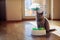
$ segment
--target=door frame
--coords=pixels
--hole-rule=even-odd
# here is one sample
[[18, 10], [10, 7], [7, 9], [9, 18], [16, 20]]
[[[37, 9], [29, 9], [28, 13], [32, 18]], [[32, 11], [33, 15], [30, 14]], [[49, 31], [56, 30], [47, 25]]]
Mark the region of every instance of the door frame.
[[53, 6], [54, 2], [53, 1], [55, 0], [51, 0], [51, 20], [53, 20], [53, 12], [54, 14], [53, 10], [54, 8], [53, 9], [54, 5]]

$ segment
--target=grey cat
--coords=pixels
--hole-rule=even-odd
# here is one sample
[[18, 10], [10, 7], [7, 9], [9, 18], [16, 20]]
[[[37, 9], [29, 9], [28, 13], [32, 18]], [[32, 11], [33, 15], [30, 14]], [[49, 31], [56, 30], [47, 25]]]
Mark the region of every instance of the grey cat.
[[37, 16], [36, 14], [37, 18], [36, 16], [37, 23], [37, 26], [38, 28], [43, 27], [46, 29], [46, 32], [55, 31], [55, 29], [51, 29], [50, 31], [49, 26], [50, 28], [49, 24], [48, 19], [44, 17], [43, 12], [39, 13], [37, 11]]

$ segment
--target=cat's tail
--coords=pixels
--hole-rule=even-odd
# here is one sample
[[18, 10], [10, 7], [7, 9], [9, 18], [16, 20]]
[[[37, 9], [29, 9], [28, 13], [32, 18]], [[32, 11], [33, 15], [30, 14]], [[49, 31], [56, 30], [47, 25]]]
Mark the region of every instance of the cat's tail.
[[57, 30], [55, 29], [51, 29], [48, 31], [46, 32], [49, 33]]

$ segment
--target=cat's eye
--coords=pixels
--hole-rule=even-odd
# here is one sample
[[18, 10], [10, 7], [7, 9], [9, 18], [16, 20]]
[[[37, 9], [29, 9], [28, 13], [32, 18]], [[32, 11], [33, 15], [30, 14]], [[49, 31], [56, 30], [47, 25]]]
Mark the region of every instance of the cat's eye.
[[41, 15], [43, 15], [43, 13], [38, 14]]

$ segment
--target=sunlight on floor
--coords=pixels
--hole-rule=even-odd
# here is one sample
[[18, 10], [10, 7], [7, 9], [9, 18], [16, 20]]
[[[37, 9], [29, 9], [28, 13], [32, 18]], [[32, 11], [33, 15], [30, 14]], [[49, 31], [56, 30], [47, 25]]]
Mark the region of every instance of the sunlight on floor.
[[[53, 33], [59, 36], [60, 36], [60, 21], [49, 21], [50, 27], [50, 29], [55, 29], [57, 30], [51, 33]], [[35, 27], [37, 27], [36, 22], [37, 21], [30, 21], [32, 22], [28, 22], [31, 24]]]

